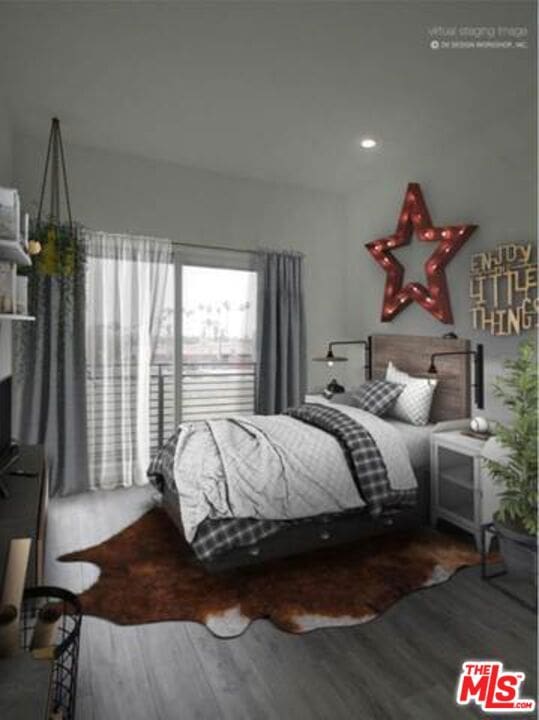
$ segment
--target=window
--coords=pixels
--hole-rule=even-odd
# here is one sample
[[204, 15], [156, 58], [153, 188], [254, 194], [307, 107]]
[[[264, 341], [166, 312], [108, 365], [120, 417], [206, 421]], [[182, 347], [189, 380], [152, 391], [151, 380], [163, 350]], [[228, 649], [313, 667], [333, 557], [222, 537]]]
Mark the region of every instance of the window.
[[254, 413], [256, 334], [257, 274], [250, 270], [194, 265], [181, 265], [181, 294], [181, 368], [180, 383], [181, 387], [180, 416], [182, 420], [222, 417], [231, 414], [250, 414]]
[[250, 256], [212, 252], [209, 257], [201, 251], [189, 258], [156, 241], [98, 234], [92, 238], [87, 274], [86, 351], [87, 423], [91, 473], [95, 487], [114, 487], [120, 482], [143, 483], [149, 459], [175, 430], [178, 422], [254, 412], [257, 290], [257, 274], [249, 266]]

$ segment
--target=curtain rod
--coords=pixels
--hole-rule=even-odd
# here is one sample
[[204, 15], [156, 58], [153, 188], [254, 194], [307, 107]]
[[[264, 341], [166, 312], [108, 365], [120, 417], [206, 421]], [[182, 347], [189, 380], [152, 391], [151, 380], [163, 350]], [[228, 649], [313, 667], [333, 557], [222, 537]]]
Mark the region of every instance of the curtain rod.
[[184, 247], [230, 252], [245, 253], [255, 254], [259, 252], [278, 253], [285, 255], [291, 255], [300, 257], [304, 257], [304, 253], [295, 250], [283, 249], [274, 249], [262, 247], [254, 249], [242, 249], [233, 247], [213, 245], [207, 245], [170, 240], [169, 242], [173, 245]]
[[167, 242], [175, 246], [207, 250], [255, 254], [258, 252], [280, 252], [280, 253], [304, 257], [304, 253], [293, 250], [279, 250], [264, 248], [264, 247], [253, 249], [243, 249], [235, 247], [189, 243], [153, 236], [137, 234], [127, 232], [125, 233], [108, 233], [104, 231], [85, 228], [91, 232], [100, 233], [107, 235], [119, 237], [126, 235], [134, 239], [148, 239], [160, 242]]
[[[183, 247], [188, 247], [198, 249], [202, 249], [242, 253], [254, 253], [258, 250], [246, 249], [242, 249], [233, 247], [212, 245], [207, 245], [192, 243], [187, 243], [179, 241], [170, 240], [169, 242], [173, 245]], [[166, 239], [162, 241], [167, 242]]]

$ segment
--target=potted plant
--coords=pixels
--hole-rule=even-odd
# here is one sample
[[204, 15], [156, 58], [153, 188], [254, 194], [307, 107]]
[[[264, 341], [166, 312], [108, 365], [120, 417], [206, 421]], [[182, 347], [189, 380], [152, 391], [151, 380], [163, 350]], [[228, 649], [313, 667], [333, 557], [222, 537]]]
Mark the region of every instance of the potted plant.
[[527, 341], [520, 344], [517, 358], [507, 360], [504, 364], [505, 374], [498, 378], [494, 386], [495, 396], [500, 398], [511, 414], [508, 424], [498, 423], [496, 429], [496, 441], [504, 456], [497, 459], [486, 458], [485, 463], [494, 480], [504, 486], [500, 496], [500, 507], [493, 518], [500, 544], [500, 550], [509, 571], [517, 575], [534, 576], [536, 571], [538, 522], [537, 515], [537, 431], [538, 424], [537, 405], [537, 368], [535, 342]]

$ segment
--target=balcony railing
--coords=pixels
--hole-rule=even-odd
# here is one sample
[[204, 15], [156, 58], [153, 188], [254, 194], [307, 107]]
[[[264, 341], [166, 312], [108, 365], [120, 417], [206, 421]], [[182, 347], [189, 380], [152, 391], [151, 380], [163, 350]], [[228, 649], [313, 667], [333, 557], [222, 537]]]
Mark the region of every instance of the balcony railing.
[[[183, 363], [181, 390], [181, 420], [186, 421], [223, 417], [233, 414], [249, 415], [254, 413], [255, 391], [255, 363]], [[136, 442], [137, 377], [121, 365], [106, 368], [101, 376], [87, 372], [87, 382], [92, 400], [88, 405], [90, 455], [106, 448], [106, 454], [114, 457], [123, 442]], [[154, 363], [150, 369], [150, 428], [150, 450], [153, 454], [175, 430], [175, 388], [174, 367], [172, 363]], [[107, 413], [108, 423], [106, 436], [100, 421], [103, 413]], [[132, 422], [121, 416], [123, 412], [133, 412]]]
[[167, 438], [173, 433], [175, 426], [175, 394], [174, 367], [172, 363], [159, 363], [150, 366], [150, 449], [152, 454], [163, 445]]

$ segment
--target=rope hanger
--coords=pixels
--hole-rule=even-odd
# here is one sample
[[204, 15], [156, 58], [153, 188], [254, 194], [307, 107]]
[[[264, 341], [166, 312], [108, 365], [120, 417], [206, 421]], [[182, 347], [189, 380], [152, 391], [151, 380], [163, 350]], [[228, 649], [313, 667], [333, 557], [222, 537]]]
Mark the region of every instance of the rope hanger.
[[38, 213], [36, 222], [39, 228], [42, 221], [42, 216], [48, 178], [50, 173], [50, 203], [48, 225], [60, 225], [60, 175], [62, 179], [69, 225], [72, 230], [73, 225], [64, 151], [59, 118], [53, 117], [51, 123], [45, 167], [41, 189]]

